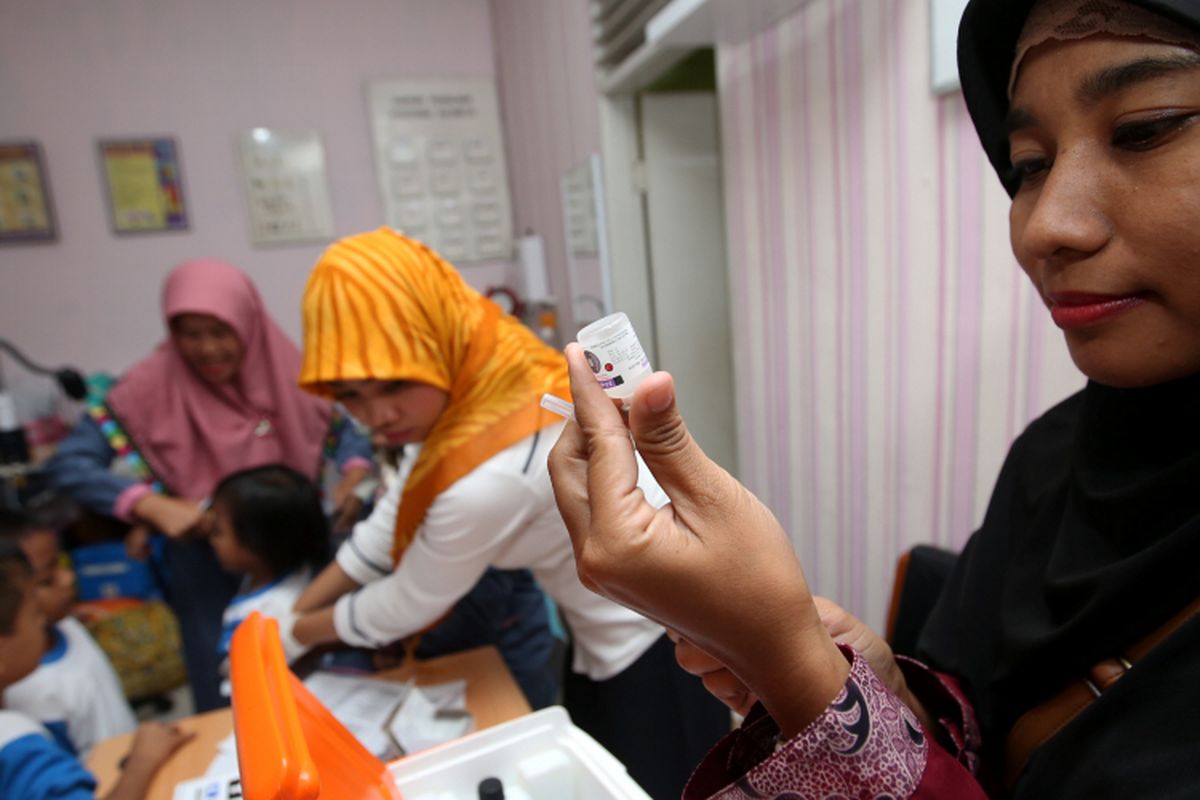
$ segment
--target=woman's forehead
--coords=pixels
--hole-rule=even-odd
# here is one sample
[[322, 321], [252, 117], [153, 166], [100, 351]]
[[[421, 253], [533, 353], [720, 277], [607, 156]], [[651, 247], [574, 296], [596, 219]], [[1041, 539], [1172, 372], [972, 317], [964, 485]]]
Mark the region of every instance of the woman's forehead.
[[215, 315], [198, 312], [182, 312], [171, 317], [172, 325], [178, 328], [195, 329], [205, 328], [217, 330], [221, 332], [233, 332], [232, 326]]
[[1025, 56], [1033, 49], [1048, 42], [1067, 42], [1102, 36], [1132, 38], [1194, 48], [1200, 47], [1200, 39], [1194, 31], [1153, 12], [1123, 0], [1037, 0], [1026, 17], [1017, 41], [1011, 66], [1008, 92], [1009, 98], [1013, 96], [1016, 79]]
[[[1178, 77], [1192, 81], [1200, 76], [1200, 52], [1186, 47], [1143, 38], [1131, 38], [1099, 33], [1083, 39], [1067, 41], [1052, 40], [1039, 44], [1027, 53], [1015, 83], [1010, 111], [1006, 119], [1006, 128], [1010, 131], [1022, 127], [1019, 121], [1028, 118], [1028, 110], [1023, 106], [1038, 92], [1069, 96], [1073, 105], [1088, 108], [1128, 90], [1139, 88], [1152, 81]], [[1026, 81], [1030, 65], [1044, 59], [1052, 62], [1054, 80], [1047, 80], [1045, 74], [1035, 74]]]
[[387, 384], [394, 383], [394, 381], [370, 378], [371, 379], [352, 379], [327, 382], [326, 387], [333, 392], [367, 394], [380, 390]]

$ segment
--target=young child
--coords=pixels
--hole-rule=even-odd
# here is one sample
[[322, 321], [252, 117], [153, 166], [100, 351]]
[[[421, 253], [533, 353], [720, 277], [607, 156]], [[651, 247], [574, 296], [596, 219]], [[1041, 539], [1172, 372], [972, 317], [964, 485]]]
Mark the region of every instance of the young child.
[[[72, 754], [55, 742], [46, 728], [27, 715], [0, 705], [0, 797], [13, 800], [82, 800], [93, 798], [96, 783], [93, 777]], [[0, 540], [0, 691], [6, 690], [37, 669], [45, 636], [46, 619], [36, 595], [32, 571], [28, 561], [17, 544], [10, 540]], [[192, 736], [163, 723], [146, 723], [138, 728], [120, 778], [105, 800], [133, 800], [144, 797], [152, 778], [162, 764]]]
[[32, 674], [4, 690], [4, 705], [38, 719], [69, 752], [84, 758], [95, 743], [109, 737], [134, 731], [136, 722], [111, 663], [84, 626], [68, 613], [74, 598], [75, 582], [73, 572], [62, 563], [57, 534], [23, 511], [0, 509], [0, 538], [18, 546], [32, 566], [36, 601], [47, 622], [39, 649], [40, 662]]
[[[314, 572], [328, 560], [330, 535], [328, 522], [323, 512], [317, 487], [304, 475], [284, 465], [267, 465], [237, 472], [226, 477], [217, 486], [213, 494], [209, 531], [211, 545], [222, 568], [226, 571], [244, 576], [238, 592], [224, 612], [218, 652], [226, 660], [222, 671], [227, 675], [229, 646], [234, 630], [253, 610], [277, 619], [287, 618], [300, 592], [306, 587]], [[285, 653], [290, 663], [301, 655], [304, 650], [287, 636], [283, 636]], [[228, 696], [227, 685], [221, 690]]]

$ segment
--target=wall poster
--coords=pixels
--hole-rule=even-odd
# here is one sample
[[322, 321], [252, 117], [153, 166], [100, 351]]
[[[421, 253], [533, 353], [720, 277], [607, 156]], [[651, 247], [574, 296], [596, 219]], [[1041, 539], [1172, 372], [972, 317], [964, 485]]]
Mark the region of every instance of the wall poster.
[[368, 97], [379, 187], [382, 195], [387, 224], [430, 245], [452, 263], [513, 258], [512, 220], [506, 163], [495, 86], [491, 80], [384, 80], [368, 84]]
[[171, 137], [100, 140], [98, 146], [112, 228], [117, 234], [180, 230], [187, 230], [189, 223], [184, 202], [180, 164], [176, 143]]
[[47, 177], [39, 145], [32, 141], [0, 142], [0, 242], [51, 241], [57, 236]]
[[255, 128], [240, 136], [240, 155], [250, 218], [251, 237], [254, 244], [278, 244], [311, 242], [332, 239], [334, 230], [324, 147], [320, 134], [315, 130], [283, 130]]

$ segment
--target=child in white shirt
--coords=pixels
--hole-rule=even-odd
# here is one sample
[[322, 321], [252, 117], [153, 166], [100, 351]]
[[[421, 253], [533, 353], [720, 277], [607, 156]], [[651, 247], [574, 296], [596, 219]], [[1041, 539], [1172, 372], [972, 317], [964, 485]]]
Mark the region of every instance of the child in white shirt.
[[[47, 729], [32, 716], [0, 705], [0, 798], [7, 800], [93, 800], [96, 782], [77, 757], [56, 742]], [[11, 540], [0, 539], [0, 692], [4, 693], [38, 668], [40, 645], [44, 640], [46, 620], [36, 593], [29, 562], [17, 544]], [[138, 728], [118, 781], [104, 800], [135, 800], [144, 796], [157, 770], [182, 745], [193, 737], [175, 726], [151, 721]]]
[[[228, 676], [228, 649], [234, 630], [253, 610], [278, 620], [288, 617], [297, 598], [310, 581], [313, 571], [328, 561], [330, 535], [328, 522], [323, 512], [317, 487], [311, 480], [291, 468], [281, 465], [267, 465], [237, 472], [223, 479], [214, 490], [209, 522], [210, 543], [224, 571], [243, 575], [242, 585], [224, 612], [219, 650], [224, 660], [223, 673]], [[288, 635], [281, 635], [289, 663], [302, 655], [303, 649]], [[227, 681], [221, 690], [228, 697]], [[289, 626], [281, 626], [281, 633]]]
[[67, 751], [84, 759], [94, 744], [104, 739], [133, 731], [137, 724], [117, 676], [108, 658], [83, 625], [69, 614], [75, 587], [74, 573], [63, 564], [56, 532], [39, 524], [35, 518], [19, 511], [5, 509], [0, 512], [0, 537], [16, 544], [30, 562], [34, 576], [35, 596], [47, 623], [40, 661], [33, 673], [4, 690], [4, 706], [38, 719]]

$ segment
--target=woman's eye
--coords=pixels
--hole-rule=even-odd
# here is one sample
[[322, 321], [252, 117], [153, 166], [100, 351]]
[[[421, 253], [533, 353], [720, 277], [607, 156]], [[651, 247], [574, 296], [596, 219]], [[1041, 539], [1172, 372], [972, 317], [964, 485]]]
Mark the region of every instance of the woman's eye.
[[1017, 160], [1013, 164], [1009, 173], [1010, 181], [1022, 185], [1037, 178], [1049, 168], [1049, 162], [1047, 158], [1039, 156]]
[[1192, 114], [1136, 121], [1118, 126], [1112, 136], [1112, 144], [1116, 147], [1127, 150], [1142, 151], [1151, 149], [1160, 144], [1185, 124], [1196, 117]]

